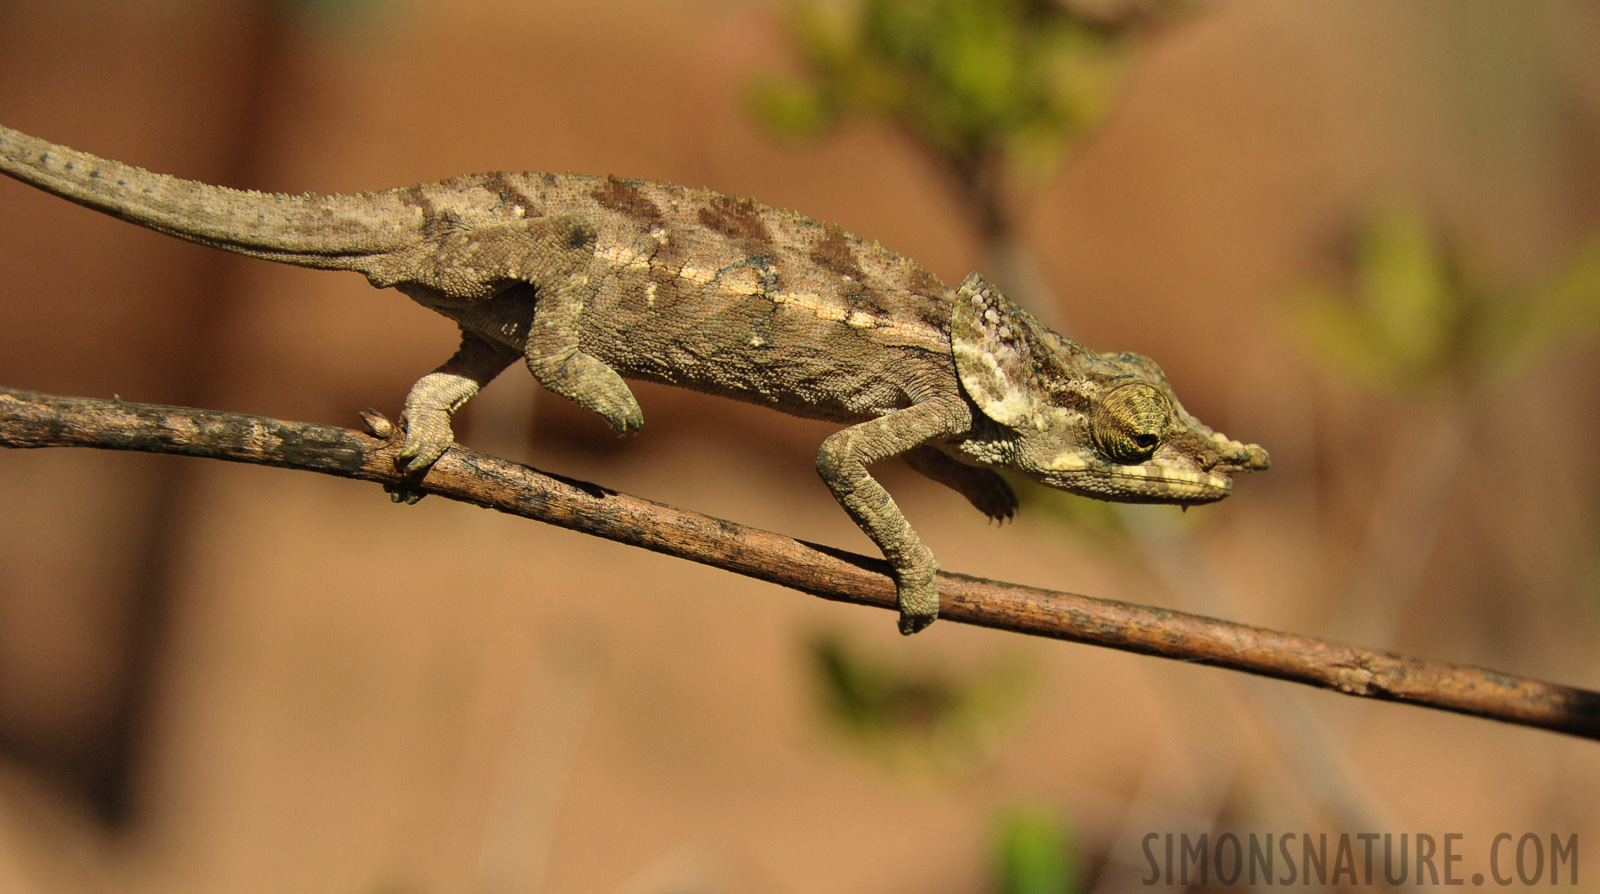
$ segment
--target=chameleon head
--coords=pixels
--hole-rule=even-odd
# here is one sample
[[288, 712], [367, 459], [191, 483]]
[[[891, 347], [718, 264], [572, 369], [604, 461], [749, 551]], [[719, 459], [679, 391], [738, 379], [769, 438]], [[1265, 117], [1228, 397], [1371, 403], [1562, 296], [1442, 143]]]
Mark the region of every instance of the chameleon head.
[[1194, 504], [1218, 501], [1231, 492], [1231, 472], [1265, 470], [1270, 462], [1261, 446], [1236, 442], [1210, 429], [1183, 409], [1156, 363], [1134, 353], [1099, 355], [1049, 330], [974, 273], [957, 291], [952, 319], [952, 343], [956, 367], [965, 393], [985, 417], [999, 424], [999, 438], [957, 446], [977, 459], [1013, 469], [1049, 486], [1109, 501]]

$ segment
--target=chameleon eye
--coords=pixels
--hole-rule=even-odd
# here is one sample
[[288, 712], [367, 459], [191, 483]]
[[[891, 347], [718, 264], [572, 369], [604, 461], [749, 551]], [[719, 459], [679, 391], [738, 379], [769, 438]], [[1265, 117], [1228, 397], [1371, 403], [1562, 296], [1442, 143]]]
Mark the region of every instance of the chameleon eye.
[[1135, 381], [1118, 387], [1097, 402], [1091, 416], [1091, 433], [1097, 449], [1106, 457], [1116, 462], [1127, 464], [1142, 462], [1149, 459], [1159, 445], [1171, 422], [1172, 412], [1165, 395], [1155, 387]]

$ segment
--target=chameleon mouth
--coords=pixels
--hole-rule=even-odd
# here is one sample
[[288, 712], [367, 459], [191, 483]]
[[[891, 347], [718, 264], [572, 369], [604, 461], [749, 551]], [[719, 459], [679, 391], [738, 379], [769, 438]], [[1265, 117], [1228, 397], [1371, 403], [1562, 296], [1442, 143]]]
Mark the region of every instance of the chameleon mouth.
[[1215, 470], [1205, 471], [1143, 466], [1124, 466], [1103, 472], [1102, 476], [1112, 482], [1113, 499], [1129, 502], [1151, 502], [1192, 504], [1213, 502], [1223, 499], [1231, 493], [1232, 481], [1231, 476]]
[[1052, 463], [1049, 471], [1059, 487], [1091, 497], [1119, 502], [1199, 504], [1221, 500], [1231, 493], [1232, 483], [1228, 468], [1220, 465], [1209, 469], [1183, 468], [1157, 463], [1123, 465], [1087, 460], [1081, 457], [1063, 457]]

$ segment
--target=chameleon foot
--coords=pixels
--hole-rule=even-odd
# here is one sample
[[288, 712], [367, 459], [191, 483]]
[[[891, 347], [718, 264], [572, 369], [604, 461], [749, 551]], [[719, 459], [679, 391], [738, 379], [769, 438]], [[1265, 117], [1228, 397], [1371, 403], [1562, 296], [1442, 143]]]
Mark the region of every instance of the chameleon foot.
[[547, 389], [601, 415], [618, 434], [630, 434], [642, 428], [644, 421], [642, 410], [628, 386], [616, 371], [597, 358], [580, 351], [550, 357], [531, 356], [527, 364], [537, 380]]
[[619, 435], [631, 434], [640, 430], [644, 423], [642, 410], [630, 390], [624, 386], [618, 391], [607, 391], [596, 398], [590, 408], [600, 414]]
[[900, 614], [899, 629], [904, 636], [919, 632], [933, 623], [938, 618], [939, 600], [936, 585], [933, 575], [938, 566], [934, 566], [928, 573], [926, 579], [910, 580], [904, 575], [897, 589], [897, 602]]
[[433, 465], [453, 443], [453, 432], [450, 425], [450, 416], [446, 411], [433, 408], [409, 408], [402, 416], [402, 424], [405, 430], [405, 445], [395, 460], [398, 469], [408, 475], [420, 475]]

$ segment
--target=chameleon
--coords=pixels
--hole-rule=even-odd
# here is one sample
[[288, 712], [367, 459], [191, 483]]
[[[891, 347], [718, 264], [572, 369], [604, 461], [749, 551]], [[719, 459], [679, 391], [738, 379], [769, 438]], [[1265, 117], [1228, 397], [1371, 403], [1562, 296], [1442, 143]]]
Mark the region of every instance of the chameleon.
[[671, 384], [846, 426], [822, 441], [815, 467], [836, 501], [883, 553], [893, 572], [901, 633], [916, 633], [938, 617], [937, 561], [868, 466], [897, 457], [928, 478], [955, 490], [993, 521], [1009, 520], [1019, 507], [1015, 492], [997, 470], [1006, 470], [1053, 488], [1110, 501], [1194, 505], [1220, 500], [1231, 492], [1233, 472], [1267, 469], [1267, 451], [1217, 433], [1184, 410], [1158, 365], [1137, 353], [1097, 353], [1049, 329], [975, 272], [954, 289], [910, 259], [834, 225], [744, 198], [656, 181], [572, 174], [488, 172], [378, 192], [288, 195], [237, 190], [150, 172], [0, 127], [0, 172], [72, 202], [195, 243], [299, 267], [358, 272], [377, 288], [392, 288], [458, 324], [460, 349], [410, 388], [399, 420], [405, 436], [396, 466], [414, 483], [454, 444], [451, 416], [498, 374], [520, 359], [544, 388], [598, 414], [620, 435], [638, 431], [645, 420], [626, 378]]

